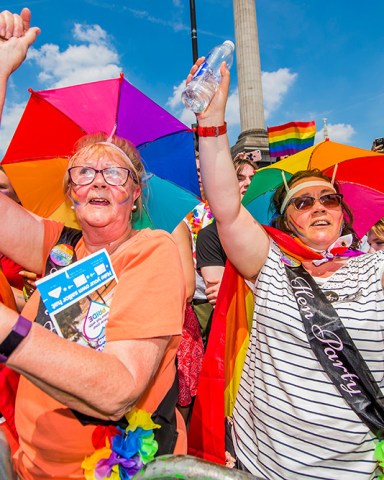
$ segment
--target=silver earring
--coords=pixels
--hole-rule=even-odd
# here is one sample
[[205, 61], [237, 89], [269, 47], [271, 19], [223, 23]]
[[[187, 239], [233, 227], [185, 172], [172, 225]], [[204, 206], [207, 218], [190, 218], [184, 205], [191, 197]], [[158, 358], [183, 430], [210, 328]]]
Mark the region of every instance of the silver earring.
[[74, 205], [71, 205], [70, 209], [71, 208], [73, 211], [75, 209]]
[[134, 204], [132, 208], [132, 211], [136, 211], [137, 209], [137, 205]]

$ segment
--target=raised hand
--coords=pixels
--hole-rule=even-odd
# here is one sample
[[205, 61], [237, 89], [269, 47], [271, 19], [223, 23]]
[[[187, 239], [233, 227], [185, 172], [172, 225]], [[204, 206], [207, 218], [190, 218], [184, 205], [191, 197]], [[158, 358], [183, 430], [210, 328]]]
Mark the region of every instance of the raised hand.
[[[224, 61], [220, 68], [221, 78], [219, 86], [215, 94], [207, 108], [202, 112], [195, 115], [200, 125], [222, 125], [224, 121], [226, 104], [228, 95], [230, 80], [230, 73]], [[204, 62], [204, 57], [200, 57], [192, 67], [186, 80], [187, 85], [199, 67]]]
[[0, 76], [7, 79], [11, 73], [17, 69], [25, 59], [28, 49], [34, 42], [41, 29], [37, 27], [30, 27], [31, 13], [28, 8], [24, 8], [20, 14], [13, 14], [6, 10], [0, 13]]

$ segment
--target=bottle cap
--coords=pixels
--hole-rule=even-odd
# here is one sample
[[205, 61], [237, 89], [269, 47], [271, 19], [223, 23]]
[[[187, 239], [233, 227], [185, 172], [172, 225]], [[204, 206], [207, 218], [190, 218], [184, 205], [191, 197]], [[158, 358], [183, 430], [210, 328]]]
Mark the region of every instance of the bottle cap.
[[229, 46], [232, 50], [233, 52], [235, 48], [235, 46], [234, 42], [231, 41], [231, 40], [227, 40], [223, 42], [225, 44]]

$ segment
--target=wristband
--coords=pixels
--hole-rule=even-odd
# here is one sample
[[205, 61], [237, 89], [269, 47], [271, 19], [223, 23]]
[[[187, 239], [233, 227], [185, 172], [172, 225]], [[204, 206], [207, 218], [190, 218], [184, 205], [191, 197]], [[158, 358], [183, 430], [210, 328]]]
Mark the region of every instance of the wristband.
[[197, 134], [198, 136], [205, 137], [217, 137], [226, 133], [227, 131], [227, 124], [225, 121], [224, 124], [220, 126], [197, 126], [199, 127], [193, 129]]
[[32, 326], [32, 322], [20, 315], [17, 321], [9, 334], [0, 345], [0, 363], [5, 363], [14, 351], [28, 334]]

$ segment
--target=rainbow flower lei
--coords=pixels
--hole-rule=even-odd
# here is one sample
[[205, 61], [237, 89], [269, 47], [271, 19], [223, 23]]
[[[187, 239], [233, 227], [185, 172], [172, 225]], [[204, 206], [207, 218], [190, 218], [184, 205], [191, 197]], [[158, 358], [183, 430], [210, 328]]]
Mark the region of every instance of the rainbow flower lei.
[[194, 243], [196, 243], [196, 239], [199, 231], [205, 226], [212, 222], [214, 218], [211, 212], [207, 200], [198, 204], [192, 211], [187, 214], [186, 219], [193, 238]]
[[128, 425], [125, 430], [119, 427], [111, 426], [107, 427], [97, 426], [92, 440], [96, 450], [91, 456], [86, 457], [82, 463], [82, 467], [84, 470], [84, 476], [86, 480], [129, 480], [147, 463], [153, 459], [158, 449], [158, 444], [154, 437], [153, 430], [161, 427], [152, 421], [151, 416], [148, 412], [138, 409], [134, 409], [126, 415]]

